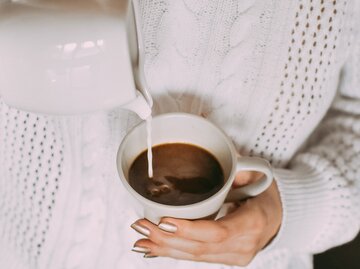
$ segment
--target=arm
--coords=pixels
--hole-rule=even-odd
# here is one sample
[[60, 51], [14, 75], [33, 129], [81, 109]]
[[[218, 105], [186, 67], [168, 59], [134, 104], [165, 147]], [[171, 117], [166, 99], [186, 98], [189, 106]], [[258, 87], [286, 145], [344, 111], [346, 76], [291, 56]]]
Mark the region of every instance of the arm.
[[334, 246], [342, 244], [352, 239], [359, 232], [360, 219], [359, 215], [360, 209], [360, 124], [360, 41], [359, 32], [354, 32], [354, 38], [352, 43], [351, 52], [342, 71], [342, 76], [338, 95], [329, 113], [313, 136], [306, 150], [298, 155], [290, 164], [289, 170], [276, 170], [275, 172], [283, 202], [284, 210], [283, 222], [280, 232], [272, 246], [290, 248], [298, 251], [316, 253], [321, 252]]
[[[281, 217], [281, 205], [278, 201], [277, 185], [273, 184], [269, 191], [242, 204], [237, 210], [217, 221], [195, 221], [191, 222], [166, 218], [162, 222], [174, 225], [157, 227], [143, 220], [135, 223], [141, 227], [147, 229], [145, 235], [149, 238], [137, 241], [136, 246], [146, 247], [142, 250], [150, 255], [169, 256], [175, 258], [242, 265], [248, 264], [257, 252], [271, 242], [263, 251], [267, 251], [276, 248], [290, 249], [296, 252], [311, 253], [317, 253], [350, 240], [355, 236], [359, 229], [360, 198], [359, 194], [360, 134], [360, 82], [358, 78], [360, 74], [359, 68], [360, 52], [358, 41], [354, 40], [351, 54], [343, 69], [342, 83], [339, 87], [339, 95], [333, 106], [306, 148], [294, 158], [287, 169], [275, 169], [275, 175], [280, 192], [283, 209]], [[279, 221], [283, 222], [280, 231], [272, 241], [277, 231]]]
[[[275, 169], [276, 182], [266, 192], [243, 203], [233, 212], [216, 221], [190, 221], [165, 218], [161, 221], [166, 225], [155, 226], [144, 219], [136, 222], [133, 228], [149, 238], [137, 241], [135, 250], [144, 252], [151, 256], [169, 256], [174, 258], [221, 263], [234, 265], [247, 265], [259, 250], [263, 249], [271, 240], [270, 245], [266, 247], [265, 252], [274, 248], [285, 248], [304, 253], [317, 253], [350, 240], [355, 236], [359, 229], [360, 195], [359, 197], [360, 155], [360, 86], [360, 65], [357, 72], [357, 61], [360, 61], [360, 45], [356, 44], [355, 51], [356, 57], [352, 56], [344, 68], [344, 75], [340, 89], [341, 96], [338, 97], [327, 117], [320, 126], [306, 150], [296, 156], [287, 169]], [[257, 175], [242, 173], [236, 180], [236, 185], [241, 185], [253, 180]], [[276, 234], [281, 223], [280, 233]], [[280, 201], [278, 188], [282, 196]]]

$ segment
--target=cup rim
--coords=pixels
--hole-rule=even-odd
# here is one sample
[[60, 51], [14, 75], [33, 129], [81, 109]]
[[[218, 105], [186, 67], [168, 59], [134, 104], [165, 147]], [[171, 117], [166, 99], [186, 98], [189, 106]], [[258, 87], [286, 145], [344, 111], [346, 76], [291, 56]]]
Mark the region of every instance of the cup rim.
[[152, 121], [157, 120], [164, 118], [178, 118], [180, 117], [191, 118], [202, 121], [211, 126], [212, 128], [220, 133], [228, 147], [232, 156], [232, 167], [228, 177], [225, 183], [220, 190], [211, 196], [205, 199], [195, 203], [184, 205], [169, 205], [156, 202], [148, 199], [143, 196], [134, 190], [126, 179], [126, 177], [121, 166], [120, 154], [125, 146], [126, 142], [135, 130], [146, 124], [145, 119], [136, 125], [125, 135], [120, 144], [118, 148], [116, 160], [116, 164], [119, 178], [122, 183], [129, 192], [139, 201], [144, 204], [149, 204], [158, 208], [176, 210], [181, 210], [198, 207], [208, 203], [211, 200], [223, 194], [225, 199], [227, 195], [223, 193], [232, 186], [233, 181], [228, 179], [235, 176], [234, 175], [236, 168], [236, 163], [237, 153], [234, 145], [230, 139], [224, 131], [219, 127], [209, 120], [198, 115], [189, 113], [181, 112], [170, 112], [172, 113], [167, 113], [153, 116]]

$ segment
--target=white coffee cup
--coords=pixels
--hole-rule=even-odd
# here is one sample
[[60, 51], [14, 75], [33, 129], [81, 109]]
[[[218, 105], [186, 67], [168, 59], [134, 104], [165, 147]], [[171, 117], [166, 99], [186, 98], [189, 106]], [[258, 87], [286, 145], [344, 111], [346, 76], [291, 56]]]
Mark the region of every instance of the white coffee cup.
[[[158, 203], [150, 200], [135, 191], [130, 185], [128, 181], [129, 170], [132, 164], [138, 155], [147, 149], [147, 131], [146, 122], [143, 122], [133, 128], [124, 138], [119, 148], [117, 155], [117, 166], [120, 179], [125, 187], [143, 208], [143, 217], [156, 224], [165, 216], [170, 217], [188, 219], [198, 219], [207, 217], [217, 213], [225, 201], [233, 201], [255, 196], [263, 192], [271, 185], [273, 179], [272, 170], [269, 162], [264, 159], [255, 157], [243, 157], [238, 154], [233, 144], [226, 134], [211, 122], [201, 117], [195, 115], [183, 113], [170, 113], [154, 117], [152, 120], [152, 146], [170, 143], [183, 143], [195, 145], [204, 149], [211, 153], [219, 162], [223, 170], [225, 182], [223, 187], [216, 193], [210, 197], [206, 199], [196, 203], [188, 205], [167, 205]], [[264, 173], [264, 177], [256, 182], [245, 186], [234, 189], [231, 188], [237, 172], [242, 171], [256, 171]]]

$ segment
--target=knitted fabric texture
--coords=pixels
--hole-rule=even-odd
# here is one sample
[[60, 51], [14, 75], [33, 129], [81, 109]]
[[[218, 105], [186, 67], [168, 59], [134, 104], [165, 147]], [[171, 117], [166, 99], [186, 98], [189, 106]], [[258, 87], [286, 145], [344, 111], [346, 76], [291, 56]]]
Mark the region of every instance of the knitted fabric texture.
[[[312, 268], [311, 255], [351, 240], [359, 230], [360, 213], [360, 47], [359, 43], [360, 9], [358, 1], [229, 0], [141, 0], [141, 9], [146, 55], [146, 75], [154, 101], [154, 115], [170, 112], [181, 111], [201, 115], [221, 127], [233, 141], [241, 154], [264, 157], [272, 162], [283, 205], [283, 218], [280, 231], [270, 245], [260, 252], [247, 268], [258, 269]], [[0, 101], [0, 268], [49, 268], [53, 269], [130, 268], [230, 268], [224, 265], [179, 261], [165, 258], [145, 259], [130, 251], [134, 243], [140, 236], [128, 227], [141, 216], [141, 211], [135, 204], [118, 179], [115, 163], [117, 148], [127, 131], [140, 121], [134, 114], [120, 109], [81, 116], [54, 117], [37, 115], [12, 108]]]

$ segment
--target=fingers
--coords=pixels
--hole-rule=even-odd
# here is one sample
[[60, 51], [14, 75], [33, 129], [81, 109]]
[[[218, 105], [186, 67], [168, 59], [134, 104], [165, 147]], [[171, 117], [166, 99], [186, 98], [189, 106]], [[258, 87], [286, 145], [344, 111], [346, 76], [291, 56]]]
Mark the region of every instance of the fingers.
[[[180, 219], [168, 218], [163, 218], [159, 226], [157, 226], [150, 222], [144, 219], [135, 222], [135, 225], [141, 226], [140, 230], [144, 227], [152, 231], [152, 237], [155, 237], [155, 235], [164, 235], [163, 233], [161, 234], [159, 228], [160, 228], [162, 232], [169, 232], [176, 236], [191, 240], [202, 242], [209, 242], [217, 243], [222, 241], [226, 239], [228, 235], [227, 229], [219, 223], [215, 221], [205, 220], [200, 220], [192, 221]], [[147, 236], [149, 236], [140, 231], [137, 231]]]
[[145, 219], [141, 219], [134, 223], [132, 227], [137, 231], [150, 239], [156, 243], [161, 244], [163, 240], [167, 242], [172, 246], [178, 248], [182, 245], [188, 245], [193, 249], [202, 243], [206, 243], [211, 246], [212, 245], [223, 244], [227, 241], [244, 236], [249, 235], [255, 236], [261, 234], [268, 225], [268, 219], [262, 207], [259, 206], [250, 199], [244, 202], [239, 208], [227, 215], [215, 221], [209, 220], [189, 220], [170, 218], [163, 218], [158, 226]]
[[193, 256], [192, 254], [185, 252], [181, 251], [177, 249], [166, 247], [161, 246], [155, 243], [149, 239], [139, 239], [135, 244], [135, 248], [138, 249], [145, 249], [144, 253], [150, 256], [154, 256], [171, 257], [177, 259], [181, 259], [192, 260]]
[[219, 252], [217, 244], [211, 243], [204, 244], [204, 243], [199, 241], [186, 238], [182, 236], [182, 228], [174, 232], [169, 232], [162, 230], [157, 226], [153, 224], [148, 221], [143, 219], [135, 222], [132, 226], [135, 230], [144, 235], [155, 244], [155, 245], [178, 250], [183, 252], [192, 253], [210, 253]]
[[[226, 227], [222, 226], [222, 224], [216, 221], [208, 220], [199, 220], [193, 221], [180, 219], [168, 218], [162, 218], [161, 223], [165, 224], [169, 224], [170, 227], [173, 226], [175, 231], [173, 232], [175, 235], [186, 239], [198, 241], [200, 242], [215, 243], [221, 242], [227, 238], [228, 234]], [[160, 228], [165, 227], [160, 224]]]
[[263, 173], [256, 171], [241, 171], [236, 174], [236, 176], [233, 185], [235, 188], [250, 184], [255, 182], [263, 177], [264, 175]]
[[157, 257], [157, 256], [174, 258], [175, 259], [188, 260], [200, 262], [219, 263], [227, 265], [233, 265], [244, 266], [250, 263], [253, 257], [253, 254], [246, 254], [242, 255], [238, 253], [201, 253], [187, 252], [176, 249], [166, 247], [162, 247], [156, 244], [148, 239], [142, 239], [137, 241], [135, 245], [136, 249], [144, 250], [145, 257]]

